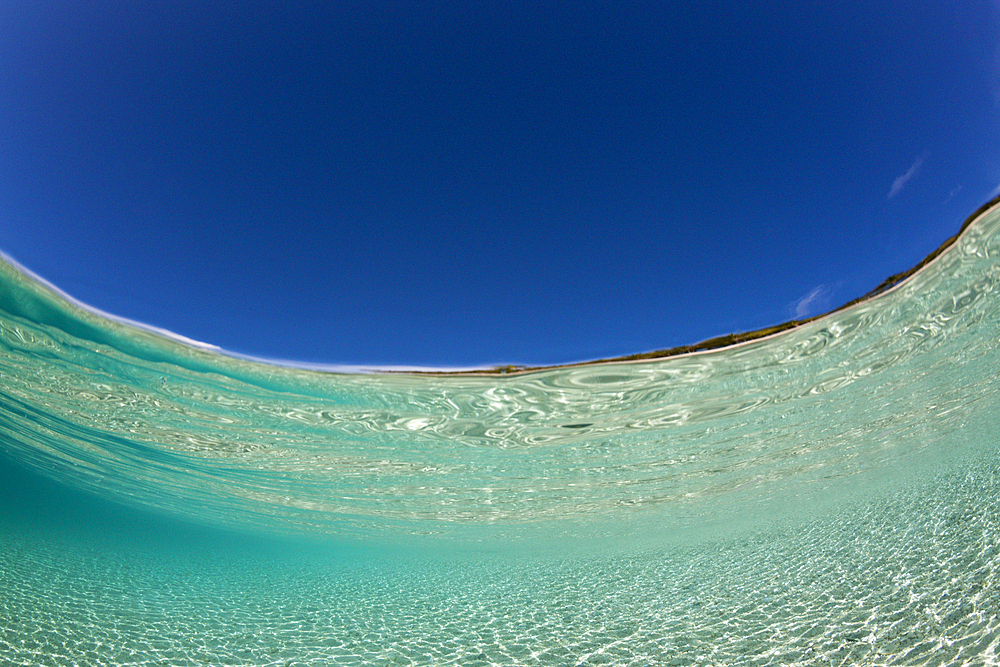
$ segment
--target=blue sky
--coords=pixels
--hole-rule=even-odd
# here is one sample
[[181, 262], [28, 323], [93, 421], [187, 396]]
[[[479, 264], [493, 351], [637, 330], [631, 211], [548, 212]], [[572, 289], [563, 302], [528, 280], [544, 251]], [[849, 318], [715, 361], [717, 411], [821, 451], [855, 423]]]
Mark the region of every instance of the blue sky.
[[0, 5], [0, 250], [78, 299], [100, 309], [248, 355], [313, 363], [448, 366], [561, 363], [663, 348], [815, 314], [855, 298], [932, 251], [1000, 187], [1000, 7], [995, 0], [868, 2], [429, 2], [38, 2]]

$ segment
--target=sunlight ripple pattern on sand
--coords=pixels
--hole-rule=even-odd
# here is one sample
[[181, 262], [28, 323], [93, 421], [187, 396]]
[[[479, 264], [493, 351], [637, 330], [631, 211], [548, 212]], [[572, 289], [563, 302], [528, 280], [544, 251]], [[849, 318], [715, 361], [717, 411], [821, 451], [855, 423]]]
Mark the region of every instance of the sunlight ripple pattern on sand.
[[57, 542], [39, 548], [38, 539], [8, 535], [0, 543], [0, 654], [23, 665], [338, 665], [681, 665], [903, 665], [996, 664], [1000, 656], [1000, 478], [994, 461], [956, 473], [933, 476], [918, 493], [895, 494], [836, 518], [753, 533], [700, 546], [626, 554], [561, 557], [449, 554], [436, 557], [334, 561], [312, 555], [263, 555], [251, 549], [219, 552], [171, 549], [122, 552], [105, 544], [70, 550]]

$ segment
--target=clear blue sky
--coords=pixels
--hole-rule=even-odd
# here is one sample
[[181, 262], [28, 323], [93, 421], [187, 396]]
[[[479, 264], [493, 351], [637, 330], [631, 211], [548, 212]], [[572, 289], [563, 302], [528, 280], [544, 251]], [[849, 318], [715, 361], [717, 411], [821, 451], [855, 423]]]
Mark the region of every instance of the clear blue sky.
[[449, 366], [558, 363], [663, 348], [821, 312], [865, 293], [888, 275], [910, 267], [949, 236], [1000, 187], [1000, 5], [997, 0], [726, 2], [371, 2], [135, 2], [38, 0], [0, 5], [0, 250], [88, 305], [248, 355], [333, 364]]

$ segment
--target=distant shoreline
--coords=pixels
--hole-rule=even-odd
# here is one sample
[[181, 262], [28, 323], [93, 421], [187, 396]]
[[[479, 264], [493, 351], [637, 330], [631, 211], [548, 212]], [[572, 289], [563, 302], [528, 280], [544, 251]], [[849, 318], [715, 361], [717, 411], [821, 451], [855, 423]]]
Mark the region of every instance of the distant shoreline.
[[891, 291], [931, 263], [958, 240], [975, 221], [995, 206], [1000, 205], [1000, 194], [975, 210], [965, 221], [957, 233], [947, 239], [917, 264], [908, 270], [889, 276], [867, 293], [832, 310], [808, 318], [791, 320], [772, 326], [748, 332], [735, 333], [714, 337], [697, 343], [628, 355], [562, 364], [533, 366], [504, 365], [478, 370], [459, 370], [455, 371], [441, 370], [375, 371], [376, 373], [439, 376], [511, 376], [544, 371], [607, 364], [658, 360], [723, 349], [770, 337], [800, 327]]

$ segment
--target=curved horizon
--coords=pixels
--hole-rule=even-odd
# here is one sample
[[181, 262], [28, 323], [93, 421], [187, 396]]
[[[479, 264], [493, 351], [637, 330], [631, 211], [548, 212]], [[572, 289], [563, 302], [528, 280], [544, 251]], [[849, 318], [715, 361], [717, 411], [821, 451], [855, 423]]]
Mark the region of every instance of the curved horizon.
[[968, 216], [958, 230], [912, 267], [884, 279], [875, 288], [841, 305], [811, 317], [791, 319], [765, 328], [748, 331], [737, 331], [688, 344], [610, 357], [544, 365], [523, 365], [507, 363], [493, 363], [465, 366], [430, 366], [399, 364], [383, 365], [310, 362], [253, 355], [223, 348], [213, 343], [193, 339], [183, 334], [102, 310], [78, 299], [0, 250], [0, 260], [50, 292], [80, 310], [110, 321], [150, 333], [189, 347], [255, 363], [326, 373], [362, 374], [375, 373], [402, 373], [456, 375], [479, 375], [486, 374], [509, 375], [600, 364], [641, 362], [720, 350], [777, 335], [814, 321], [822, 319], [852, 306], [895, 290], [915, 275], [932, 264], [938, 257], [962, 237], [975, 222], [1000, 204], [1000, 195], [996, 195]]

